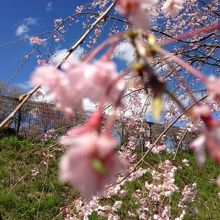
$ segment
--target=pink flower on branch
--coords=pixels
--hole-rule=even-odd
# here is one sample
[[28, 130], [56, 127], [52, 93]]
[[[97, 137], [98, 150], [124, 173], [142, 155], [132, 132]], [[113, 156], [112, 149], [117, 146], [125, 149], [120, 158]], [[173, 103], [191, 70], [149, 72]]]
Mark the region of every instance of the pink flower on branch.
[[95, 132], [87, 132], [77, 137], [76, 140], [77, 141], [73, 140], [71, 147], [62, 157], [60, 163], [60, 180], [64, 182], [68, 182], [75, 187], [87, 198], [91, 198], [91, 196], [101, 193], [105, 188], [106, 184], [114, 183], [116, 180], [116, 175], [124, 171], [125, 171], [125, 163], [123, 158], [119, 156], [115, 150], [116, 146], [116, 141], [110, 134], [106, 132], [99, 134]]
[[80, 126], [75, 127], [69, 130], [66, 135], [62, 136], [60, 140], [60, 143], [65, 146], [69, 146], [74, 145], [77, 139], [77, 137], [80, 137], [80, 135], [84, 135], [91, 132], [91, 133], [95, 132], [95, 133], [99, 132], [101, 128], [101, 124], [103, 119], [103, 113], [101, 109], [98, 109], [93, 113], [85, 124]]
[[176, 17], [179, 13], [179, 12], [183, 7], [183, 0], [166, 0], [166, 1], [163, 6], [162, 8], [162, 12], [163, 11], [165, 15], [170, 15], [172, 17]]
[[44, 65], [48, 65], [48, 61], [43, 59], [38, 59], [40, 60], [37, 60], [38, 65], [41, 65], [39, 66]]
[[214, 76], [210, 76], [209, 78], [208, 76], [206, 83], [205, 82], [208, 92], [209, 98], [213, 101], [219, 101], [220, 99], [220, 79], [219, 79]]
[[52, 66], [41, 66], [36, 69], [32, 76], [31, 81], [33, 85], [40, 85], [45, 86], [48, 90], [48, 94], [49, 94], [53, 97], [56, 102], [56, 107], [62, 111], [63, 111], [66, 117], [70, 119], [73, 117], [73, 108], [82, 109], [82, 103], [80, 99], [76, 97], [74, 97], [75, 94], [70, 93], [71, 89], [71, 87], [70, 83], [67, 78], [66, 75], [62, 74], [61, 71], [57, 70]]
[[211, 116], [205, 117], [206, 116], [201, 116], [202, 119], [206, 125], [207, 128], [206, 129], [201, 136], [196, 139], [191, 143], [191, 147], [194, 151], [196, 155], [198, 165], [203, 165], [205, 161], [205, 153], [207, 150], [207, 152], [216, 163], [216, 164], [220, 165], [220, 137], [220, 126], [219, 122], [213, 119], [212, 118]]
[[31, 80], [33, 85], [37, 85], [39, 84], [48, 88], [48, 93], [52, 95], [55, 99], [57, 108], [63, 111], [67, 118], [71, 119], [73, 117], [73, 113], [74, 109], [83, 110], [83, 99], [88, 98], [94, 102], [108, 102], [112, 104], [116, 107], [121, 106], [121, 98], [125, 88], [125, 82], [117, 72], [114, 63], [107, 61], [98, 61], [93, 64], [85, 62], [69, 62], [64, 64], [62, 71], [56, 69], [52, 66], [48, 66], [38, 67], [32, 76]]
[[132, 15], [138, 14], [140, 11], [144, 11], [145, 10], [157, 2], [157, 0], [118, 0], [116, 1], [119, 8], [119, 10], [122, 14], [127, 16]]
[[193, 141], [190, 145], [191, 149], [194, 151], [196, 158], [198, 166], [202, 166], [205, 162], [206, 153], [205, 152], [205, 143], [206, 139], [205, 135], [202, 135], [200, 136]]
[[149, 21], [147, 11], [150, 8], [155, 4], [157, 3], [157, 0], [116, 0], [118, 7], [120, 13], [126, 16], [129, 16], [129, 18], [132, 24], [137, 28], [147, 29], [148, 27]]
[[30, 43], [35, 44], [41, 45], [42, 44], [46, 42], [46, 39], [42, 39], [38, 37], [30, 37]]
[[205, 104], [201, 105], [197, 105], [193, 107], [192, 111], [192, 115], [195, 117], [202, 117], [200, 116], [206, 117], [210, 116], [212, 112], [211, 111], [208, 105], [204, 105]]
[[134, 14], [138, 12], [139, 11], [141, 7], [141, 2], [143, 1], [137, 0], [118, 0], [116, 1], [118, 6], [119, 6], [119, 9], [121, 13], [127, 16], [128, 15]]
[[[88, 98], [94, 102], [100, 102], [105, 96], [106, 101], [110, 102], [114, 105], [119, 105], [121, 96], [124, 90], [125, 86], [124, 80], [122, 80], [116, 70], [115, 63], [108, 61], [98, 61], [93, 64], [88, 63], [84, 62], [72, 63], [68, 63], [64, 64], [64, 70], [72, 84], [76, 84], [76, 80], [79, 82], [78, 87], [79, 91], [83, 96]], [[77, 80], [73, 77], [78, 73], [81, 78], [80, 80]]]

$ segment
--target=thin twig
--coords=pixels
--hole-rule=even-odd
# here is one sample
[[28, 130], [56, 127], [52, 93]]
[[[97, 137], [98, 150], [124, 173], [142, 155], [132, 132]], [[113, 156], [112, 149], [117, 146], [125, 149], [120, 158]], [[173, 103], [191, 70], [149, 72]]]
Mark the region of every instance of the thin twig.
[[[32, 168], [23, 175], [23, 176], [19, 178], [17, 182], [13, 185], [9, 191], [10, 193], [13, 189], [14, 190], [15, 187], [29, 174], [33, 169], [37, 169], [39, 167], [44, 163], [47, 158], [44, 158], [38, 165]], [[56, 145], [52, 145], [47, 148], [48, 151], [50, 148], [53, 148], [59, 144], [54, 144]]]
[[176, 159], [176, 157], [179, 151], [180, 147], [188, 132], [187, 128], [186, 130], [182, 136], [178, 144], [175, 154], [173, 158], [173, 161], [177, 160]]
[[207, 95], [203, 97], [196, 102], [191, 105], [187, 108], [167, 127], [166, 128], [159, 136], [152, 145], [146, 152], [142, 157], [135, 165], [133, 169], [124, 177], [119, 181], [117, 183], [113, 184], [107, 188], [110, 188], [114, 186], [119, 184], [128, 178], [137, 168], [146, 157], [151, 151], [160, 140], [163, 136], [183, 115], [190, 109], [200, 102], [206, 98], [207, 98]]

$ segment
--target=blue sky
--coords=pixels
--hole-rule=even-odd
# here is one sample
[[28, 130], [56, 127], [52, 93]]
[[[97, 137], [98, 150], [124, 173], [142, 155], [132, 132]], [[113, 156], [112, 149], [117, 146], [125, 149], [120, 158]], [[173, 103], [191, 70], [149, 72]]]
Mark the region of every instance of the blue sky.
[[[28, 39], [25, 40], [18, 43], [14, 43], [4, 46], [4, 43], [11, 42], [22, 39], [26, 36], [32, 36], [42, 32], [49, 31], [54, 29], [54, 19], [59, 18], [65, 18], [73, 13], [78, 5], [84, 5], [85, 3], [92, 2], [91, 0], [44, 0], [9, 0], [1, 2], [0, 13], [0, 23], [2, 31], [0, 35], [0, 81], [4, 81], [10, 85], [18, 85], [29, 91], [27, 83], [33, 70], [34, 70], [37, 65], [37, 54], [34, 54], [28, 62], [23, 65], [19, 72], [15, 74], [21, 64], [24, 57], [33, 49], [33, 45], [30, 44]], [[85, 18], [81, 18], [80, 22], [71, 26], [66, 26], [67, 32], [64, 34], [65, 40], [54, 44], [52, 52], [70, 47], [75, 40], [80, 36], [83, 31], [81, 24], [86, 19]], [[107, 34], [111, 25], [116, 24], [112, 21], [109, 21], [105, 24], [102, 36], [99, 40], [99, 42], [103, 41]], [[126, 44], [122, 44], [121, 46], [124, 51], [123, 57], [129, 61], [131, 53]], [[48, 52], [48, 48], [51, 44], [50, 43], [40, 48], [40, 53], [44, 55], [39, 59], [45, 59]], [[119, 67], [125, 64], [118, 60], [117, 63]], [[45, 38], [49, 35], [45, 35], [41, 38]], [[85, 48], [85, 45], [83, 45], [82, 52]]]
[[[30, 36], [53, 29], [54, 27], [54, 19], [59, 18], [65, 18], [73, 13], [77, 5], [84, 4], [89, 1], [83, 0], [78, 1], [72, 0], [53, 0], [49, 1], [43, 0], [21, 0], [17, 1], [13, 0], [1, 1], [0, 14], [0, 23], [2, 31], [0, 37], [0, 81], [8, 82], [11, 84], [17, 84], [26, 82], [37, 63], [37, 58], [35, 54], [23, 67], [20, 73], [14, 75], [17, 69], [22, 62], [23, 58], [33, 49], [33, 45], [30, 45], [28, 40], [22, 42], [10, 44], [6, 46], [1, 45], [7, 42], [10, 42], [24, 38], [26, 36]], [[81, 25], [74, 25], [69, 32], [69, 29], [67, 39], [65, 36], [65, 41], [57, 43], [54, 47], [54, 50], [58, 49], [67, 48], [71, 45], [72, 42], [82, 31]], [[46, 48], [46, 47], [40, 49], [42, 54]], [[46, 38], [47, 35], [43, 36]]]
[[[6, 46], [2, 46], [2, 44], [22, 39], [26, 36], [32, 36], [36, 34], [54, 29], [54, 19], [59, 18], [65, 18], [70, 15], [75, 11], [76, 6], [85, 4], [93, 1], [83, 0], [33, 0], [8, 0], [6, 1], [2, 1], [0, 11], [0, 23], [2, 30], [0, 37], [0, 81], [3, 81], [12, 85], [21, 85], [25, 87], [31, 73], [37, 65], [37, 54], [34, 54], [28, 62], [24, 64], [18, 73], [14, 74], [21, 64], [24, 57], [33, 49], [33, 45], [30, 44], [28, 39], [22, 42], [10, 44]], [[70, 47], [75, 40], [80, 36], [83, 31], [81, 24], [86, 19], [85, 18], [81, 18], [80, 22], [71, 26], [66, 26], [67, 32], [64, 34], [65, 40], [54, 44], [52, 52], [55, 52]], [[113, 21], [109, 21], [105, 24], [102, 36], [99, 40], [99, 42], [103, 41], [109, 29], [114, 23]], [[40, 54], [44, 54], [39, 59], [47, 59], [48, 49], [51, 44], [50, 41], [47, 45], [40, 48]], [[124, 51], [123, 57], [129, 60], [131, 53], [131, 49], [129, 52], [127, 45], [120, 45]], [[120, 61], [116, 61], [119, 67], [123, 65]], [[86, 43], [81, 50], [84, 51]], [[45, 38], [49, 35], [44, 35], [43, 38]]]

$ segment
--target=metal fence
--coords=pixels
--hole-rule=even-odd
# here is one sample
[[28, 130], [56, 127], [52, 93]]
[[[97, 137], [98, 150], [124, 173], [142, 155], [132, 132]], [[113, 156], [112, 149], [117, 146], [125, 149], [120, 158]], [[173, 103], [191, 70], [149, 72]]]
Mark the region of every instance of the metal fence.
[[[88, 111], [85, 112], [84, 116], [76, 113], [73, 121], [70, 122], [66, 120], [62, 112], [58, 111], [53, 104], [47, 103], [45, 102], [27, 101], [27, 103], [18, 111], [13, 119], [3, 131], [0, 131], [0, 135], [5, 135], [5, 131], [12, 135], [21, 136], [25, 138], [42, 138], [43, 135], [51, 129], [59, 130], [58, 134], [62, 134], [71, 126], [75, 126], [80, 124], [84, 122], [92, 112]], [[114, 131], [120, 139], [122, 145], [127, 142], [128, 138], [136, 133], [136, 135], [141, 141], [139, 144], [144, 146], [146, 140], [152, 142], [156, 140], [159, 135], [165, 128], [162, 124], [156, 124], [145, 121], [144, 123], [136, 123], [133, 129], [129, 129], [128, 122], [129, 124], [131, 119], [126, 119], [125, 122], [122, 120], [117, 121], [114, 127]], [[19, 100], [16, 98], [5, 96], [0, 96], [0, 121], [4, 120], [15, 108], [19, 104]], [[177, 137], [179, 132], [180, 132], [180, 128], [175, 127], [171, 127], [166, 135], [169, 139], [169, 144], [177, 145], [178, 141]], [[189, 132], [183, 143], [184, 146], [188, 146], [192, 139], [196, 137], [198, 134], [194, 132]], [[135, 131], [140, 127], [143, 129], [142, 134]]]
[[[5, 129], [4, 128], [5, 132], [13, 133], [18, 136], [31, 137], [35, 137], [40, 136], [45, 133], [49, 130], [64, 127], [71, 123], [65, 120], [64, 116], [61, 111], [56, 110], [54, 105], [44, 102], [28, 101], [16, 114], [12, 121], [11, 120]], [[15, 108], [19, 104], [19, 100], [16, 98], [5, 96], [0, 96], [0, 121], [4, 120]], [[75, 120], [79, 119], [77, 116]], [[72, 125], [75, 122], [71, 122]]]

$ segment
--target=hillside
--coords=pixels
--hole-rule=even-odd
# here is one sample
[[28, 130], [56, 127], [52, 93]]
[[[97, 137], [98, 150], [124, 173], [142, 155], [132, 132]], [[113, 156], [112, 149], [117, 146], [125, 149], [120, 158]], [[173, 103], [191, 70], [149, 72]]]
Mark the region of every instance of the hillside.
[[[73, 202], [79, 195], [71, 188], [67, 185], [60, 184], [57, 177], [58, 168], [56, 163], [63, 150], [57, 145], [52, 143], [45, 144], [29, 140], [21, 140], [11, 137], [0, 138], [0, 219], [64, 219], [63, 214], [65, 210], [72, 209]], [[186, 215], [184, 219], [220, 219], [220, 199], [219, 195], [220, 191], [215, 184], [215, 180], [219, 173], [220, 169], [214, 165], [212, 161], [208, 158], [204, 167], [200, 168], [196, 167], [194, 156], [187, 152], [181, 152], [174, 163], [178, 168], [176, 172], [175, 183], [181, 190], [187, 184], [196, 183], [197, 189], [196, 197], [194, 202], [188, 206]], [[145, 181], [149, 181], [151, 177], [150, 173], [145, 173], [142, 177], [125, 185], [125, 189], [126, 195], [122, 198], [115, 196], [109, 199], [104, 199], [101, 203], [113, 205], [115, 201], [122, 200], [122, 206], [115, 212], [121, 219], [137, 219], [137, 217], [132, 217], [128, 214], [135, 212], [138, 208], [138, 204], [133, 193], [139, 189], [143, 189]], [[161, 155], [150, 154], [142, 165], [145, 168], [156, 166], [159, 161], [172, 158], [172, 153], [164, 153]], [[179, 211], [177, 205], [180, 199], [178, 193], [174, 192], [171, 201], [163, 201], [171, 203], [172, 207], [171, 213], [175, 216]], [[97, 213], [93, 213], [89, 219], [106, 219], [98, 217]], [[189, 166], [185, 166], [182, 161], [184, 159], [189, 159]]]

